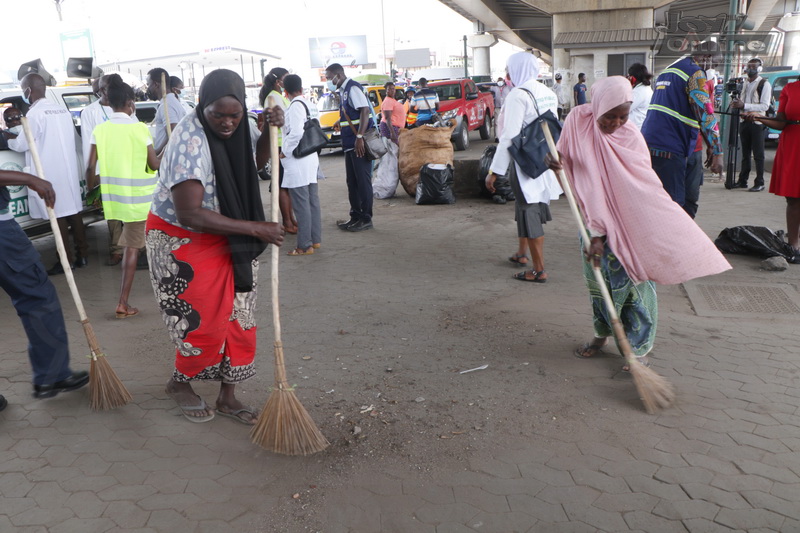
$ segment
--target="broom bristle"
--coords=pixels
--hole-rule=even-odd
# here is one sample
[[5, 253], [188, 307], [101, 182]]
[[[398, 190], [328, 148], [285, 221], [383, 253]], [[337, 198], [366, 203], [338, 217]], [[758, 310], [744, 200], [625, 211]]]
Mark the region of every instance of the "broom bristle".
[[279, 454], [290, 455], [309, 455], [324, 450], [330, 444], [318, 428], [309, 414], [291, 389], [276, 387], [271, 393], [251, 433], [252, 442], [265, 449]]
[[662, 409], [665, 409], [673, 405], [675, 398], [675, 393], [673, 387], [667, 380], [652, 369], [638, 363], [629, 364], [630, 370], [636, 388], [644, 404], [646, 410], [649, 414], [653, 414]]
[[132, 396], [118, 377], [108, 362], [105, 356], [101, 354], [99, 357], [92, 357], [90, 368], [89, 385], [90, 393], [90, 408], [95, 411], [102, 410], [107, 410], [122, 406], [128, 403], [132, 400]]

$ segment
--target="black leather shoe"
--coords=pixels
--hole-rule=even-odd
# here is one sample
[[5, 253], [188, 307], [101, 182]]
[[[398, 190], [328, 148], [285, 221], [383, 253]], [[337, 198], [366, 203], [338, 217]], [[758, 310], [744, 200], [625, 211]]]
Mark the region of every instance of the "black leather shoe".
[[762, 185], [754, 185], [753, 187], [749, 189], [749, 192], [760, 192], [764, 190], [766, 186]]
[[77, 269], [82, 268], [88, 266], [88, 259], [84, 257], [79, 257], [73, 264], [73, 269]]
[[342, 230], [346, 230], [351, 226], [357, 223], [359, 219], [351, 218], [347, 221], [341, 221], [337, 222], [337, 226]]
[[8, 404], [8, 403], [4, 396], [2, 395], [0, 395], [0, 411], [4, 410]]
[[89, 380], [89, 374], [85, 371], [73, 372], [71, 376], [63, 380], [50, 385], [34, 385], [34, 389], [33, 396], [38, 399], [54, 397], [61, 392], [66, 392], [76, 390], [86, 385]]
[[733, 188], [740, 188], [747, 189], [748, 187], [747, 183], [739, 181], [734, 184]]
[[65, 272], [60, 262], [57, 262], [51, 269], [47, 270], [47, 272], [48, 276], [52, 276], [62, 274]]
[[355, 223], [345, 228], [346, 231], [354, 232], [358, 232], [374, 228], [372, 222], [368, 221], [360, 220]]

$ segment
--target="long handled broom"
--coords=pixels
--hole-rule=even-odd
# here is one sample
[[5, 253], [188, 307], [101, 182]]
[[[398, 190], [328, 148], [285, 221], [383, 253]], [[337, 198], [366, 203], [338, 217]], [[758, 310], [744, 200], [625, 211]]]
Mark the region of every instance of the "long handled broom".
[[[629, 367], [634, 383], [648, 413], [652, 414], [673, 404], [675, 398], [675, 394], [671, 384], [664, 378], [650, 368], [638, 363], [637, 359], [633, 352], [615, 308], [614, 303], [599, 267], [593, 264], [592, 268], [595, 278], [603, 296], [617, 342]], [[559, 175], [561, 183], [578, 226], [585, 246], [588, 253], [591, 245], [591, 241], [578, 206], [575, 200], [571, 185], [565, 174], [564, 170], [560, 170]], [[543, 121], [542, 126], [551, 155], [555, 160], [559, 159], [557, 149], [547, 123]]]
[[[90, 392], [90, 409], [95, 410], [107, 410], [122, 406], [132, 401], [132, 396], [118, 377], [108, 362], [104, 352], [102, 352], [81, 300], [70, 265], [54, 211], [51, 207], [47, 207], [48, 217], [55, 240], [60, 261], [64, 271], [74, 301], [91, 351], [90, 376], [89, 386]], [[22, 123], [37, 173], [40, 178], [46, 179], [34, 138], [26, 117], [22, 117]]]
[[[278, 274], [279, 270], [279, 246], [273, 246], [271, 252], [271, 293], [274, 334], [275, 384], [251, 434], [252, 441], [263, 448], [276, 453], [288, 455], [308, 455], [324, 450], [329, 444], [295, 394], [294, 390], [287, 381], [281, 336]], [[279, 207], [279, 188], [277, 179], [279, 167], [278, 127], [270, 125], [270, 154], [272, 165], [271, 221], [278, 221]], [[274, 105], [270, 97], [269, 106]]]
[[168, 92], [168, 88], [166, 75], [162, 72], [162, 82], [163, 100], [162, 104], [164, 108], [167, 139], [171, 138], [171, 125], [169, 115], [168, 104], [167, 100]]

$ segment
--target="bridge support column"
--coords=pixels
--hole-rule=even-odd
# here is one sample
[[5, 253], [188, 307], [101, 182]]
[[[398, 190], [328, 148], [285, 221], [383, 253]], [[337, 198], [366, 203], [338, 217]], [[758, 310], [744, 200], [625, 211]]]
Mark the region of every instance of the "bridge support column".
[[490, 47], [495, 45], [498, 41], [494, 35], [486, 33], [480, 33], [471, 35], [467, 37], [467, 43], [473, 50], [473, 70], [472, 74], [475, 76], [491, 76], [490, 51]]

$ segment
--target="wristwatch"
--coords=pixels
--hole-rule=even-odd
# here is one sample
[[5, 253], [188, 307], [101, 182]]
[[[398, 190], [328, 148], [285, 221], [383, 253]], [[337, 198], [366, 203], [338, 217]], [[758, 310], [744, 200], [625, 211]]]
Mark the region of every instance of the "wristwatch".
[[361, 134], [356, 134], [356, 138], [359, 139], [363, 138], [363, 135]]

